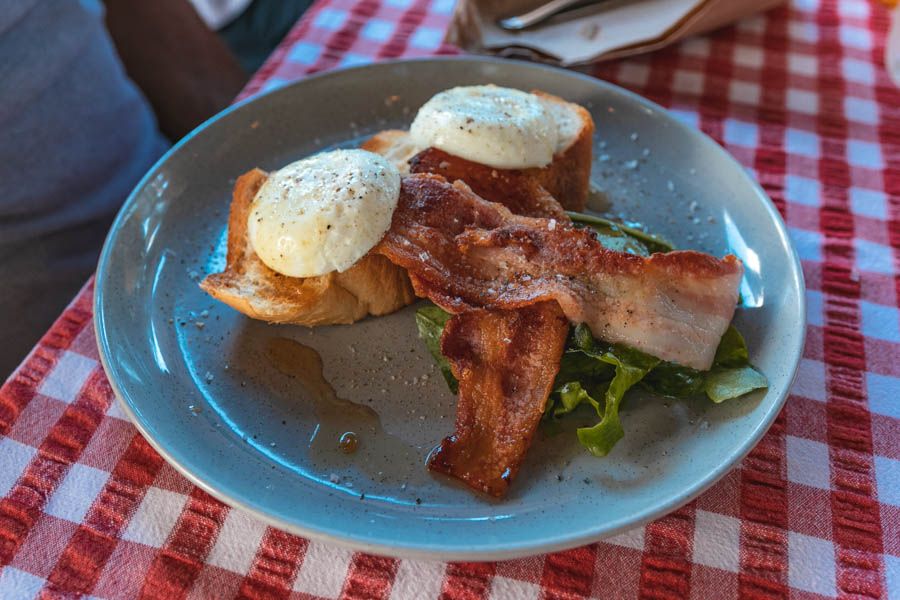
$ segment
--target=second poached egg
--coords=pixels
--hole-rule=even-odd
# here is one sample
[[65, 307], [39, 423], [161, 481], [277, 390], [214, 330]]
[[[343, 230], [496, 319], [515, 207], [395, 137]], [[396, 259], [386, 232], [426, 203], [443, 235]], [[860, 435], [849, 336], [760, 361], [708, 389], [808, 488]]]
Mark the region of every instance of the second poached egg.
[[411, 137], [416, 146], [423, 148], [433, 147], [478, 163], [502, 169], [541, 167], [550, 164], [559, 144], [559, 129], [554, 115], [537, 96], [519, 90], [489, 85], [452, 88], [437, 94], [421, 107], [410, 129]]

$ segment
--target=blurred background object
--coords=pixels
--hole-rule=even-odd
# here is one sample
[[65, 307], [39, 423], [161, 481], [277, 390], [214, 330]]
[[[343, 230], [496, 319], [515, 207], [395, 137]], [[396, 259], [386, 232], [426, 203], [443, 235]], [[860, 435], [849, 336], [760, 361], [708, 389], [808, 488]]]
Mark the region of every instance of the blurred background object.
[[211, 30], [217, 31], [234, 54], [245, 71], [252, 74], [259, 68], [304, 12], [309, 8], [313, 0], [190, 0], [199, 15]]
[[891, 13], [891, 23], [885, 47], [885, 54], [884, 59], [886, 69], [895, 86], [900, 87], [900, 4], [895, 0], [882, 0], [882, 2], [888, 6], [893, 7]]
[[129, 77], [145, 95], [158, 119], [160, 130], [172, 141], [176, 141], [206, 119], [227, 106], [247, 81], [248, 76], [226, 44], [210, 30], [187, 0], [157, 0], [153, 2], [134, 2], [130, 0], [105, 0], [105, 23], [116, 51]]
[[458, 0], [446, 40], [470, 52], [539, 60], [567, 66], [574, 66], [656, 50], [689, 36], [713, 30], [753, 14], [782, 4], [785, 0], [607, 0], [591, 2], [559, 13], [531, 27], [518, 31], [507, 30], [498, 25], [498, 20], [527, 12], [547, 3], [547, 0]]
[[[314, 0], [252, 0], [236, 17], [216, 29], [235, 55], [246, 72], [253, 73], [259, 68], [312, 3]], [[192, 0], [195, 4], [210, 0]]]
[[308, 5], [310, 1], [248, 0], [155, 0], [148, 2], [117, 0], [0, 0], [0, 123], [5, 134], [0, 139], [0, 279], [3, 283], [0, 305], [0, 380], [5, 379], [92, 274], [109, 225], [133, 186], [173, 142], [228, 105]]

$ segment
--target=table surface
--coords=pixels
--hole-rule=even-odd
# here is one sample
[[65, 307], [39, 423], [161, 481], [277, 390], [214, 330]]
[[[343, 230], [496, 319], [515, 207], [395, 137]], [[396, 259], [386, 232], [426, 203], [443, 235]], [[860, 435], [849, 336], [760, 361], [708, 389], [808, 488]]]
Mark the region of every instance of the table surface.
[[[678, 118], [703, 130], [726, 148], [760, 181], [783, 215], [801, 257], [808, 287], [809, 318], [804, 358], [787, 404], [768, 434], [740, 465], [703, 496], [669, 516], [621, 535], [575, 550], [499, 563], [442, 563], [375, 557], [309, 541], [272, 528], [226, 506], [191, 485], [155, 453], [121, 413], [98, 361], [91, 313], [92, 283], [87, 285], [0, 392], [0, 597], [29, 598], [48, 593], [80, 593], [103, 598], [345, 597], [350, 598], [424, 598], [829, 597], [833, 596], [900, 597], [900, 267], [900, 91], [891, 85], [881, 64], [889, 18], [884, 7], [861, 0], [795, 0], [793, 4], [650, 55], [601, 65], [593, 74], [631, 89], [671, 109]], [[320, 0], [311, 8], [249, 85], [245, 95], [271, 89], [311, 72], [391, 58], [455, 52], [441, 43], [454, 0]]]

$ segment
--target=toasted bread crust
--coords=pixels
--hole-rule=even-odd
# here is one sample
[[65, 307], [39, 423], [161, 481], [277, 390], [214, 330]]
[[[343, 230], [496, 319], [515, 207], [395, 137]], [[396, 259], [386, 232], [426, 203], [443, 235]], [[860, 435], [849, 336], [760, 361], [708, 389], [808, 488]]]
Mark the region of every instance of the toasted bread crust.
[[527, 175], [532, 177], [568, 210], [583, 211], [590, 191], [590, 175], [593, 156], [593, 137], [595, 125], [590, 114], [584, 107], [538, 90], [533, 90], [532, 93], [547, 100], [564, 104], [569, 110], [574, 112], [582, 125], [577, 135], [569, 146], [556, 155], [549, 166], [524, 170]]
[[384, 315], [407, 305], [416, 299], [405, 271], [378, 254], [368, 254], [347, 271], [330, 273], [319, 277], [299, 278], [284, 276], [267, 267], [253, 251], [247, 232], [247, 221], [253, 199], [267, 177], [264, 171], [253, 169], [238, 178], [235, 184], [228, 225], [226, 269], [221, 273], [210, 274], [200, 285], [207, 293], [251, 318], [277, 323], [288, 323], [309, 326], [352, 323], [369, 315]]
[[383, 130], [361, 144], [360, 148], [380, 155], [395, 164], [402, 176], [409, 173], [409, 161], [418, 151], [411, 141], [408, 131], [400, 130]]

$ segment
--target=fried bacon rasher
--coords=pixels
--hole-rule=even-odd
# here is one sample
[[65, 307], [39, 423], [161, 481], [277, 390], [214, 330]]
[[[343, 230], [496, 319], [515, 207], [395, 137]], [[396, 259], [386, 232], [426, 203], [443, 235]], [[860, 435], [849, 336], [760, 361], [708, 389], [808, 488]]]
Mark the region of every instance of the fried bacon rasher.
[[699, 369], [709, 369], [719, 340], [732, 319], [743, 265], [733, 255], [720, 259], [690, 250], [642, 257], [608, 250], [588, 231], [575, 228], [567, 218], [518, 216], [505, 206], [482, 199], [460, 180], [452, 184], [436, 174], [415, 174], [404, 179], [391, 228], [375, 250], [408, 271], [416, 293], [454, 314], [443, 333], [442, 350], [460, 383], [456, 431], [432, 457], [430, 468], [453, 476], [486, 493], [502, 497], [521, 464], [542, 413], [558, 368], [569, 322], [588, 324], [596, 337], [633, 347], [662, 359]]

